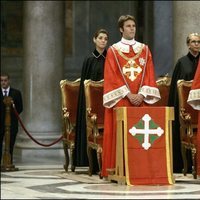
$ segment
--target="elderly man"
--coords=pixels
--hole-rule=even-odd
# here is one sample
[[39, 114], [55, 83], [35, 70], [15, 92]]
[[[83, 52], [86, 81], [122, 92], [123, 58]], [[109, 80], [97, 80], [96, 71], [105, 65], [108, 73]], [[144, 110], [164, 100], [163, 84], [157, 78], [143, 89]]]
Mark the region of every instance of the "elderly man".
[[178, 60], [175, 66], [174, 71], [172, 77], [170, 90], [169, 94], [168, 105], [170, 106], [174, 106], [175, 110], [175, 120], [174, 120], [172, 125], [173, 139], [173, 167], [174, 173], [181, 173], [183, 168], [183, 163], [181, 153], [180, 131], [179, 114], [179, 107], [177, 86], [177, 81], [181, 79], [188, 81], [193, 79], [196, 71], [199, 59], [200, 45], [200, 35], [197, 33], [193, 33], [188, 35], [186, 39], [186, 43], [188, 48], [188, 54], [184, 56], [179, 59]]

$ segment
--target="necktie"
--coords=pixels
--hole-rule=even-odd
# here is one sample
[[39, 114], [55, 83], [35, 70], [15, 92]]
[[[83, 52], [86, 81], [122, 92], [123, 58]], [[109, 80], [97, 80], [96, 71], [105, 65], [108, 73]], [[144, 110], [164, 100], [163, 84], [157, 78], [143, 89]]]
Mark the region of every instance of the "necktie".
[[4, 96], [7, 96], [7, 90], [4, 90]]

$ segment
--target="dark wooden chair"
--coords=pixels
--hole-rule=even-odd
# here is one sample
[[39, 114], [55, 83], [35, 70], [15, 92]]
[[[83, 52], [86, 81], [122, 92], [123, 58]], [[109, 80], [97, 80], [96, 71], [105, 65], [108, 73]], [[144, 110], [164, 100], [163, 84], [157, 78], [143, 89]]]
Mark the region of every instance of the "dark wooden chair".
[[181, 151], [183, 159], [184, 168], [183, 170], [183, 174], [186, 175], [188, 170], [188, 159], [186, 153], [186, 149], [188, 149], [191, 151], [192, 159], [192, 172], [193, 176], [196, 180], [197, 176], [196, 169], [197, 162], [196, 164], [196, 152], [197, 144], [196, 139], [197, 133], [198, 115], [198, 111], [193, 109], [187, 102], [188, 97], [190, 89], [191, 89], [192, 81], [178, 80], [177, 85], [178, 90], [179, 106], [180, 129], [181, 147]]
[[166, 75], [166, 76], [159, 77], [156, 82], [159, 90], [160, 91], [161, 99], [157, 102], [154, 104], [151, 105], [153, 106], [167, 106], [168, 104], [168, 99], [170, 87], [171, 81], [171, 77], [170, 77]]
[[89, 174], [91, 177], [93, 170], [93, 164], [92, 153], [91, 151], [92, 149], [96, 151], [97, 155], [98, 164], [100, 172], [99, 173], [100, 178], [101, 178], [101, 174], [100, 174], [102, 166], [102, 148], [103, 140], [104, 120], [104, 116], [103, 95], [103, 85], [104, 81], [102, 80], [98, 81], [86, 80], [84, 82], [85, 91], [86, 103], [86, 116], [87, 136], [87, 150], [89, 162]]
[[[68, 171], [68, 167], [71, 160], [71, 170], [75, 172], [75, 167], [73, 164], [74, 149], [75, 147], [75, 132], [76, 118], [77, 110], [78, 98], [80, 83], [80, 79], [78, 79], [74, 81], [71, 81], [66, 79], [60, 81], [61, 94], [62, 100], [62, 110], [63, 130], [63, 145], [65, 156], [65, 161], [64, 168], [67, 173]], [[69, 157], [68, 148], [70, 151], [70, 160]]]

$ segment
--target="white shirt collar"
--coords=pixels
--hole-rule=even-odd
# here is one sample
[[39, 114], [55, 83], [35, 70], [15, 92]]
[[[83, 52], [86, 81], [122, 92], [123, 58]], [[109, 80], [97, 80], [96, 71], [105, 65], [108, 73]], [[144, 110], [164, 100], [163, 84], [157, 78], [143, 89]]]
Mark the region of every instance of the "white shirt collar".
[[9, 87], [5, 89], [3, 88], [1, 88], [2, 90], [3, 95], [5, 90], [7, 91], [7, 95], [8, 95], [10, 90], [10, 85]]
[[135, 39], [129, 40], [126, 39], [122, 37], [121, 41], [118, 41], [120, 42], [114, 44], [113, 46], [118, 49], [122, 52], [125, 53], [129, 53], [130, 49], [129, 47], [132, 46], [134, 52], [137, 53], [144, 47], [144, 44], [141, 43], [136, 41]]
[[136, 43], [135, 39], [129, 40], [126, 39], [122, 37], [121, 39], [121, 43], [122, 43], [126, 45], [131, 45], [131, 46], [135, 44]]

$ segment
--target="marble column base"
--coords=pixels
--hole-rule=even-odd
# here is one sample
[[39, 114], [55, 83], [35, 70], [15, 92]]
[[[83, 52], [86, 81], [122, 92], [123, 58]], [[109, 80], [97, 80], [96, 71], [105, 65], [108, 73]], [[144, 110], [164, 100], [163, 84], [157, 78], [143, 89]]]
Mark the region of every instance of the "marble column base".
[[[30, 165], [41, 164], [41, 165], [52, 164], [63, 166], [65, 161], [64, 153], [63, 149], [48, 149], [50, 148], [42, 149], [31, 149], [15, 148], [14, 154], [13, 157], [13, 162], [16, 166], [17, 165], [22, 163], [26, 165]], [[49, 161], [49, 163], [46, 163], [46, 159], [50, 160]]]

